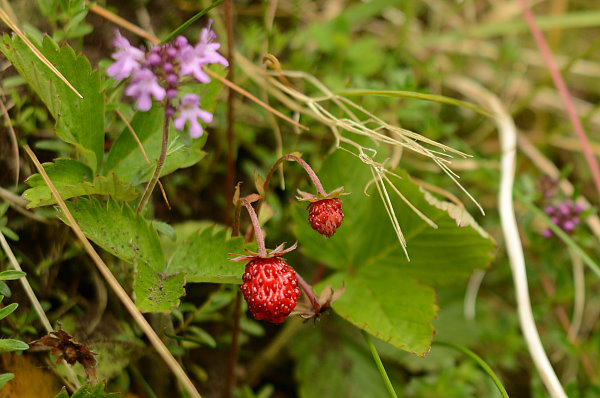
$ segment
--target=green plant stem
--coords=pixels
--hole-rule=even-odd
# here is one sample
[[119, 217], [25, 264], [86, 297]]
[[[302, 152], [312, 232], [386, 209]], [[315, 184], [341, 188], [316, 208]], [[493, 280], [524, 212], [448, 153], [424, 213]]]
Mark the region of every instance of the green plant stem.
[[451, 343], [438, 341], [434, 341], [433, 345], [445, 346], [456, 350], [464, 354], [470, 358], [474, 361], [481, 367], [484, 372], [488, 374], [493, 381], [496, 386], [501, 394], [505, 398], [509, 398], [508, 394], [501, 382], [495, 373], [485, 361], [475, 353], [466, 347]]
[[158, 398], [156, 394], [154, 392], [151, 387], [141, 374], [136, 367], [130, 364], [129, 367], [130, 371], [134, 377], [142, 386], [148, 398]]
[[197, 20], [211, 10], [223, 2], [225, 0], [217, 0], [209, 6], [196, 14], [181, 25], [163, 39], [160, 43], [161, 45], [170, 41], [186, 29]]
[[275, 337], [253, 362], [249, 369], [245, 382], [250, 386], [253, 387], [257, 384], [264, 370], [279, 357], [280, 353], [295, 335], [303, 324], [303, 322], [298, 318], [288, 318], [280, 332]]
[[136, 210], [137, 215], [141, 213], [150, 197], [159, 179], [165, 162], [168, 143], [169, 126], [170, 116], [167, 116], [166, 111], [170, 106], [168, 102], [165, 107], [165, 112], [163, 128], [163, 137], [161, 145], [161, 151], [157, 163], [157, 165], [151, 178], [144, 192]]
[[391, 398], [398, 398], [385, 369], [377, 351], [375, 347], [369, 334], [365, 331], [361, 329], [361, 332], [368, 346], [378, 369], [382, 378]]

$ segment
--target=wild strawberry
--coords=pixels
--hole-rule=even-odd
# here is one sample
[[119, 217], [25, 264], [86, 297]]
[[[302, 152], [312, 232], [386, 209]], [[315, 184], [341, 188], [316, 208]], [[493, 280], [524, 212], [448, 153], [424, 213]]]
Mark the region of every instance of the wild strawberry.
[[252, 314], [258, 320], [265, 320], [274, 323], [282, 323], [296, 306], [300, 293], [295, 271], [280, 257], [272, 257], [270, 258], [256, 258], [246, 265], [241, 290]]
[[311, 227], [323, 235], [330, 237], [336, 232], [337, 228], [339, 228], [344, 217], [341, 200], [337, 198], [333, 198], [331, 199], [325, 199], [310, 203], [308, 207], [309, 212], [308, 219]]
[[[239, 262], [248, 261], [242, 278], [243, 282], [241, 288], [244, 298], [248, 304], [250, 311], [257, 320], [264, 320], [274, 323], [282, 323], [295, 307], [300, 296], [300, 291], [295, 271], [289, 266], [281, 256], [297, 248], [297, 243], [286, 249], [284, 243], [272, 250], [265, 250], [264, 243], [259, 245], [259, 253], [252, 252], [246, 249], [247, 255], [240, 255], [230, 260]], [[262, 231], [256, 235], [262, 243]]]
[[332, 236], [340, 226], [344, 216], [342, 209], [342, 203], [338, 196], [349, 194], [343, 192], [343, 186], [328, 193], [323, 191], [319, 192], [315, 195], [298, 190], [299, 196], [296, 197], [300, 201], [306, 201], [310, 202], [307, 208], [309, 212], [308, 220], [312, 228], [319, 232], [319, 233], [328, 237]]

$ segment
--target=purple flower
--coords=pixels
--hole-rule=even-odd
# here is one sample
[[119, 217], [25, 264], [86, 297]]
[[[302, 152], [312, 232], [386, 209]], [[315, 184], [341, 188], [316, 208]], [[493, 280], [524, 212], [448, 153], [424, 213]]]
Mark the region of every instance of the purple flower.
[[205, 64], [214, 63], [219, 63], [224, 66], [228, 66], [228, 61], [220, 54], [216, 51], [220, 48], [220, 43], [216, 42], [212, 42], [217, 39], [215, 32], [211, 29], [212, 19], [206, 28], [203, 28], [200, 35], [200, 39], [195, 48], [198, 53], [202, 58]]
[[194, 94], [185, 94], [180, 101], [179, 116], [174, 119], [174, 125], [176, 129], [183, 131], [188, 120], [190, 124], [189, 133], [192, 138], [197, 138], [203, 135], [203, 130], [198, 120], [199, 119], [207, 123], [211, 122], [213, 118], [212, 114], [200, 108], [199, 97]]
[[220, 54], [216, 51], [220, 48], [220, 43], [212, 42], [216, 39], [216, 35], [210, 26], [211, 22], [208, 27], [202, 29], [199, 41], [195, 47], [181, 41], [181, 47], [179, 55], [181, 70], [181, 76], [192, 74], [198, 82], [204, 83], [208, 83], [210, 80], [209, 76], [202, 70], [202, 66], [207, 64], [218, 63], [228, 67], [228, 61]]
[[125, 91], [125, 94], [135, 98], [137, 102], [136, 107], [142, 111], [147, 111], [151, 108], [152, 104], [151, 96], [160, 101], [165, 97], [166, 93], [165, 89], [159, 84], [156, 76], [150, 69], [140, 69], [132, 76], [132, 82]]
[[145, 57], [145, 55], [143, 51], [135, 47], [133, 47], [125, 37], [121, 36], [120, 32], [117, 29], [115, 38], [113, 44], [118, 50], [111, 56], [117, 61], [107, 68], [107, 74], [113, 78], [120, 81], [127, 78], [140, 69]]

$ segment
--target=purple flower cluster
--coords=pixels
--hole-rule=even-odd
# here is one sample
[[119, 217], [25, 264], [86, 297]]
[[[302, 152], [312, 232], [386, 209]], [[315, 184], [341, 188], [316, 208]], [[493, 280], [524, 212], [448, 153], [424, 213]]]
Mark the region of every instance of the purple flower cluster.
[[[558, 226], [564, 231], [569, 234], [573, 232], [575, 228], [580, 222], [580, 214], [584, 209], [583, 205], [580, 203], [575, 204], [572, 200], [568, 200], [557, 205], [547, 205], [544, 210], [547, 215], [551, 218], [552, 222]], [[543, 236], [547, 238], [553, 236], [552, 231], [547, 227], [542, 233]]]
[[135, 99], [137, 108], [141, 111], [148, 111], [152, 105], [152, 99], [159, 101], [165, 100], [166, 115], [174, 118], [173, 123], [175, 128], [182, 132], [189, 121], [189, 135], [194, 138], [202, 136], [203, 130], [199, 120], [210, 123], [213, 117], [208, 111], [201, 109], [199, 96], [195, 94], [186, 94], [179, 97], [179, 88], [185, 81], [186, 76], [190, 76], [200, 83], [210, 83], [210, 78], [203, 70], [203, 66], [216, 63], [228, 66], [227, 60], [216, 51], [221, 47], [219, 43], [215, 42], [216, 36], [210, 25], [202, 30], [199, 41], [195, 46], [190, 45], [185, 37], [179, 36], [170, 43], [154, 46], [146, 53], [130, 44], [117, 30], [114, 44], [116, 51], [112, 56], [115, 62], [107, 68], [107, 74], [118, 81], [131, 77], [131, 83], [125, 88], [125, 94]]

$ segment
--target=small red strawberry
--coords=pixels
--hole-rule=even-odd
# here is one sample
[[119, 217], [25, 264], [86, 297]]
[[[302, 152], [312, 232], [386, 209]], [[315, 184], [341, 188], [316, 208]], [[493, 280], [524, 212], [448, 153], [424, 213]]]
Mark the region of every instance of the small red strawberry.
[[330, 199], [324, 199], [313, 202], [311, 202], [307, 208], [309, 211], [308, 219], [311, 227], [323, 235], [330, 237], [336, 232], [337, 228], [339, 228], [344, 217], [341, 200], [337, 198]]
[[257, 257], [246, 265], [241, 288], [245, 299], [252, 314], [258, 320], [265, 320], [274, 323], [282, 323], [296, 306], [300, 293], [295, 271], [280, 257], [261, 258]]
[[338, 197], [342, 195], [347, 195], [347, 193], [343, 193], [343, 186], [329, 193], [318, 191], [317, 195], [312, 194], [298, 190], [299, 196], [296, 197], [300, 201], [306, 201], [310, 202], [307, 208], [309, 212], [308, 220], [312, 228], [327, 237], [331, 237], [341, 225], [344, 215], [342, 208], [342, 202]]

